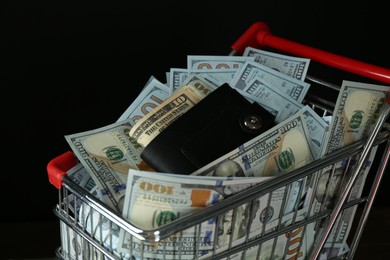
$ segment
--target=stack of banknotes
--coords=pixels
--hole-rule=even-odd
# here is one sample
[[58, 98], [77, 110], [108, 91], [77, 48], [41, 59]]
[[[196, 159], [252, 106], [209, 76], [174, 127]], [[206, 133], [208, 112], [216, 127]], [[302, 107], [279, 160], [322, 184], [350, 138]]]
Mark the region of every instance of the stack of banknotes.
[[[186, 68], [171, 68], [164, 81], [151, 76], [139, 94], [116, 122], [97, 129], [66, 135], [66, 139], [80, 163], [69, 171], [68, 175], [113, 210], [118, 212], [136, 227], [145, 230], [154, 230], [176, 219], [213, 204], [257, 184], [288, 173], [348, 145], [365, 138], [372, 129], [389, 93], [389, 86], [343, 80], [333, 115], [320, 115], [304, 102], [310, 86], [305, 80], [311, 60], [304, 58], [289, 56], [248, 47], [242, 56], [214, 56], [188, 55]], [[181, 241], [186, 238], [188, 246], [179, 249], [174, 236], [168, 245], [153, 243], [141, 249], [139, 240], [114, 225], [103, 230], [102, 219], [84, 203], [72, 209], [94, 237], [101, 241], [121, 258], [128, 259], [131, 253], [134, 260], [141, 255], [149, 259], [180, 259], [192, 259], [210, 256], [213, 251], [221, 252], [270, 232], [280, 225], [288, 225], [292, 219], [304, 219], [332, 206], [345, 174], [353, 168], [354, 164], [342, 162], [336, 167], [325, 168], [316, 174], [276, 190], [215, 219], [202, 223], [200, 233], [194, 227], [181, 232]], [[251, 102], [256, 102], [275, 116], [275, 126], [263, 133], [189, 175], [155, 172], [140, 156], [141, 152], [156, 136], [210, 93], [226, 82]], [[242, 252], [232, 255], [230, 259], [255, 259], [305, 259], [314, 246], [316, 233], [322, 226], [318, 224], [311, 224], [296, 232], [297, 239], [282, 235]], [[352, 207], [338, 221], [340, 228], [333, 232], [323, 250], [322, 257], [338, 256], [348, 252], [347, 238], [356, 208]], [[370, 158], [351, 195], [351, 199], [359, 198], [376, 149], [373, 149]], [[194, 250], [194, 236], [204, 242], [198, 250]], [[291, 251], [291, 241], [299, 241], [299, 248]], [[205, 153], [214, 147], [204, 147]], [[64, 228], [63, 233], [72, 231]], [[62, 249], [71, 252], [72, 248]], [[167, 254], [162, 258], [162, 252]]]

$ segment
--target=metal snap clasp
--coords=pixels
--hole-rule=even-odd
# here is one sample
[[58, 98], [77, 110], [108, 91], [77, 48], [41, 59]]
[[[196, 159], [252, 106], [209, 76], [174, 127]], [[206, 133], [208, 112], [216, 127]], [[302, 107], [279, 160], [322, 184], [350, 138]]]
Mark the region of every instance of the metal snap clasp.
[[243, 122], [245, 127], [246, 127], [251, 130], [257, 130], [261, 128], [263, 123], [261, 117], [256, 115], [247, 115], [246, 117], [245, 115]]

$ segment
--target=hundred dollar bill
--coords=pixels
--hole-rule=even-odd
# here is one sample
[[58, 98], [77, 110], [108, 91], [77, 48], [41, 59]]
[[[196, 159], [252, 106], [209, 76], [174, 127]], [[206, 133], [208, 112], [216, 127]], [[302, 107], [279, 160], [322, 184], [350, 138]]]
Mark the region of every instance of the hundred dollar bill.
[[152, 78], [143, 89], [136, 99], [133, 102], [125, 111], [119, 118], [117, 121], [121, 121], [130, 118], [135, 122], [137, 122], [152, 110], [164, 101], [169, 97], [169, 92], [167, 86], [162, 83], [156, 79]]
[[221, 157], [208, 164], [194, 172], [193, 175], [215, 175], [250, 176], [275, 176], [283, 174], [302, 166], [312, 161], [314, 157], [311, 149], [309, 132], [302, 111], [298, 111], [296, 114], [256, 137]]
[[199, 85], [189, 85], [181, 88], [168, 98], [162, 103], [141, 119], [130, 129], [129, 134], [137, 143], [143, 147], [145, 147], [161, 132], [179, 117], [191, 108], [213, 90], [207, 90], [205, 86], [202, 86], [202, 90], [198, 89]]
[[223, 85], [224, 83], [228, 83], [230, 86], [230, 82], [231, 80], [234, 76], [236, 72], [234, 71], [232, 71], [230, 75], [231, 75], [231, 79], [225, 80], [226, 79], [211, 76], [209, 76], [213, 74], [202, 73], [200, 74], [204, 80], [205, 79], [208, 83], [209, 82], [214, 85], [219, 86]]
[[[125, 204], [123, 212], [123, 216], [129, 220], [133, 225], [144, 230], [154, 230], [177, 219], [221, 200], [269, 178], [238, 178], [199, 176], [192, 176], [158, 173], [143, 172], [130, 169], [125, 200]], [[184, 243], [187, 246], [180, 251], [181, 259], [193, 259], [195, 256], [195, 241], [201, 241], [200, 250], [201, 255], [212, 249], [213, 247], [216, 229], [215, 219], [211, 219], [201, 224], [200, 232], [196, 227], [189, 228], [179, 233], [171, 236], [164, 245], [156, 243], [151, 244], [147, 243], [147, 250], [143, 252], [144, 256], [161, 259], [163, 251], [165, 249], [169, 259], [176, 259], [174, 254], [179, 251], [180, 243]], [[140, 243], [135, 238], [121, 231], [117, 249], [122, 252], [129, 252], [130, 248], [134, 251], [138, 250], [136, 243]]]
[[281, 210], [286, 189], [282, 187], [253, 201], [240, 206], [235, 209], [229, 211], [223, 215], [219, 216], [217, 224], [218, 228], [218, 235], [216, 243], [216, 251], [221, 252], [227, 250], [230, 244], [234, 246], [238, 245], [246, 241], [246, 239], [251, 239], [261, 233], [263, 224], [267, 223], [279, 218], [282, 215]]
[[[299, 259], [304, 260], [309, 259], [310, 255], [308, 252], [307, 240], [306, 237], [308, 232], [305, 232], [305, 235], [301, 237], [295, 237], [293, 241], [290, 237], [292, 235], [288, 233], [277, 236], [276, 238], [270, 239], [260, 244], [250, 248], [247, 251], [239, 253], [228, 259], [230, 260], [239, 260], [243, 259], [248, 260], [268, 260], [272, 259], [276, 260], [295, 259]], [[298, 232], [302, 233], [300, 229], [296, 229], [292, 234], [294, 235]]]
[[303, 105], [295, 100], [291, 97], [275, 88], [268, 82], [259, 77], [254, 77], [243, 90], [237, 89], [238, 92], [245, 97], [254, 101], [255, 101], [268, 111], [275, 116], [275, 122], [279, 123], [290, 117], [303, 108]]
[[164, 174], [143, 172], [131, 170], [129, 172], [128, 187], [123, 215], [134, 225], [145, 230], [149, 230], [156, 229], [196, 210], [215, 203], [223, 199], [222, 194], [215, 188], [219, 185], [216, 181], [200, 179], [195, 183], [193, 178], [178, 178], [174, 176]]
[[[78, 215], [79, 217], [79, 221], [82, 227], [85, 227], [85, 231], [98, 241], [108, 250], [119, 259], [128, 260], [126, 259], [132, 260], [141, 259], [135, 256], [131, 256], [128, 252], [124, 253], [118, 251], [117, 245], [119, 240], [119, 234], [121, 229], [116, 223], [111, 221], [105, 216], [94, 209], [86, 203], [82, 203], [80, 211]], [[98, 255], [103, 259], [107, 259], [101, 252], [94, 247], [96, 252], [101, 254]], [[149, 258], [142, 258], [145, 259], [151, 259]], [[138, 246], [142, 246], [139, 243]], [[91, 259], [94, 259], [91, 255]], [[85, 244], [91, 244], [89, 243], [84, 243]]]
[[[217, 222], [218, 230], [218, 235], [216, 243], [216, 251], [219, 252], [227, 250], [229, 245], [235, 246], [245, 242], [245, 241], [253, 239], [273, 231], [277, 226], [288, 222], [293, 216], [293, 212], [297, 207], [299, 190], [305, 186], [305, 180], [300, 180], [292, 183], [291, 185], [282, 187], [272, 191], [252, 201], [227, 212], [219, 217]], [[282, 218], [282, 222], [278, 220]]]
[[[278, 260], [287, 259], [285, 255], [286, 253], [285, 246], [286, 248], [286, 242], [284, 238], [284, 234], [281, 235], [273, 239], [270, 239], [264, 242], [260, 245], [259, 244], [260, 250], [260, 258], [261, 260], [272, 259]], [[298, 257], [295, 259], [299, 259]], [[251, 258], [254, 259], [256, 258]]]
[[192, 69], [191, 71], [190, 69], [190, 73], [200, 75], [206, 78], [205, 75], [211, 78], [220, 83], [217, 85], [223, 85], [221, 84], [226, 83], [230, 84], [235, 75], [238, 71], [238, 69], [226, 69], [222, 70], [220, 69], [209, 69], [211, 70], [200, 69], [194, 70], [196, 69]]
[[189, 73], [188, 69], [182, 68], [171, 68], [170, 67], [168, 84], [169, 88], [169, 95], [171, 95], [177, 90], [181, 87], [184, 86], [183, 83], [187, 77], [188, 77]]
[[[229, 258], [222, 258], [228, 260], [266, 260], [273, 259], [277, 260], [288, 259], [309, 259], [313, 252], [314, 247], [314, 237], [315, 233], [314, 229], [314, 223], [309, 223], [300, 227], [299, 227], [291, 232], [287, 232], [258, 244], [243, 251], [230, 255]], [[320, 259], [332, 259], [342, 255], [348, 252], [349, 248], [346, 243], [336, 244], [327, 242], [321, 252]], [[305, 216], [301, 212], [297, 214], [296, 222], [303, 220]], [[289, 221], [292, 220], [291, 214]], [[284, 225], [289, 223], [285, 221]]]
[[306, 237], [307, 233], [303, 227], [301, 227], [289, 232], [285, 233], [273, 239], [268, 240], [261, 245], [261, 259], [265, 260], [268, 259], [297, 259], [304, 260], [309, 259], [307, 241]]
[[[278, 260], [283, 260], [287, 258], [283, 258], [284, 252], [278, 252], [285, 246], [282, 240], [280, 240], [276, 237], [263, 242], [254, 246], [250, 247], [244, 251], [241, 251], [237, 253], [234, 253], [228, 257], [221, 259], [224, 260], [244, 260], [242, 259], [249, 260], [271, 260], [269, 259]], [[295, 258], [290, 258], [293, 259]]]
[[[78, 219], [82, 227], [86, 227], [84, 231], [90, 235], [98, 241], [117, 258], [113, 259], [130, 260], [137, 260], [141, 259], [140, 254], [135, 255], [130, 252], [120, 252], [117, 247], [119, 240], [119, 235], [123, 230], [114, 222], [108, 219], [105, 215], [100, 213], [87, 204], [82, 202], [80, 210], [78, 213]], [[106, 259], [108, 258], [99, 251], [96, 246], [90, 247], [92, 246], [86, 247], [91, 244], [84, 241], [80, 244], [85, 246], [86, 250], [93, 249], [95, 257], [92, 257], [91, 252], [86, 251], [82, 256], [87, 256], [87, 259]], [[82, 247], [75, 248], [76, 243], [72, 243], [71, 248], [75, 254], [77, 249], [78, 251], [76, 255], [79, 257], [74, 259], [80, 259], [81, 255], [80, 248]], [[141, 241], [137, 240], [133, 245], [138, 249], [144, 246]], [[154, 260], [154, 258], [143, 257], [144, 260]], [[66, 226], [68, 228], [67, 232], [72, 231], [76, 234], [72, 229]], [[65, 241], [69, 241], [65, 233]], [[146, 251], [147, 246], [143, 247]]]
[[[333, 210], [347, 182], [349, 177], [356, 169], [358, 156], [355, 156], [351, 159], [344, 159], [334, 165], [327, 166], [313, 175], [315, 177], [309, 187], [310, 190], [307, 194], [306, 199], [311, 205], [310, 215], [313, 216], [327, 210]], [[328, 238], [327, 243], [334, 244], [342, 244], [347, 242], [348, 236], [353, 224], [354, 218], [356, 212], [357, 206], [353, 206], [343, 210], [336, 222]], [[361, 197], [367, 177], [372, 165], [378, 147], [374, 146], [371, 151], [368, 159], [363, 166], [363, 170], [358, 176], [348, 198], [348, 201], [352, 201]], [[325, 222], [319, 222], [315, 228], [316, 233], [321, 234], [321, 231], [327, 224], [326, 220]]]
[[325, 244], [319, 256], [319, 260], [338, 259], [343, 259], [339, 257], [349, 252], [351, 250], [350, 249], [347, 243], [325, 243]]
[[341, 87], [335, 107], [330, 126], [330, 130], [326, 140], [326, 145], [323, 150], [323, 154], [328, 154], [345, 146], [349, 145], [366, 137], [372, 130], [385, 104], [390, 95], [390, 87], [388, 86], [349, 81], [344, 80]]
[[246, 47], [245, 52], [244, 50], [243, 56], [254, 57], [254, 61], [264, 65], [282, 73], [294, 78], [298, 79], [302, 81], [305, 80], [308, 69], [310, 63], [310, 59], [280, 54], [263, 50], [258, 49], [251, 47]]
[[[232, 254], [225, 258], [222, 258], [222, 260], [243, 260], [241, 259], [250, 260], [271, 260], [269, 259], [278, 260], [283, 260], [283, 254], [279, 255], [277, 251], [275, 252], [276, 249], [281, 248], [284, 246], [280, 243], [283, 241], [276, 239], [278, 238], [273, 238], [256, 245], [248, 248], [247, 250]], [[279, 241], [279, 245], [277, 242]]]
[[[276, 259], [299, 259], [303, 259], [301, 260], [309, 259], [310, 252], [312, 248], [314, 241], [314, 223], [310, 223], [300, 226], [293, 230], [285, 233], [279, 236], [273, 241], [271, 240], [264, 243], [262, 245], [261, 251], [264, 252], [264, 259]], [[275, 220], [269, 225], [280, 228], [294, 224], [296, 224], [306, 219], [307, 213], [308, 213], [307, 208], [303, 208], [297, 212], [293, 212], [287, 215], [283, 216], [281, 220]]]
[[221, 84], [226, 83], [230, 83], [234, 76], [238, 70], [236, 69], [223, 70], [219, 69], [212, 69], [208, 70], [202, 69], [191, 69], [175, 68], [171, 68], [169, 74], [170, 80], [169, 78], [170, 85], [169, 83], [170, 92], [171, 94], [175, 92], [182, 87], [185, 86], [185, 82], [188, 77], [193, 74], [202, 76], [206, 75], [210, 77]]
[[329, 130], [329, 126], [327, 122], [321, 117], [312, 109], [307, 105], [302, 108], [302, 110], [310, 135], [310, 142], [315, 160], [319, 159], [321, 157], [321, 153], [323, 148], [326, 144], [326, 139], [327, 133]]
[[330, 115], [326, 115], [328, 116], [324, 116], [322, 117], [328, 125], [330, 125], [332, 118], [332, 116]]
[[90, 243], [85, 242], [84, 238], [81, 236], [74, 230], [62, 221], [60, 221], [61, 239], [61, 252], [63, 256], [67, 256], [69, 259], [74, 260], [82, 258], [83, 259], [92, 259], [101, 260], [105, 259], [102, 253], [95, 247]]
[[255, 59], [254, 57], [234, 56], [222, 56], [202, 55], [187, 55], [187, 68], [192, 70], [205, 69], [209, 70], [212, 69], [238, 69], [247, 61], [254, 61]]
[[[132, 260], [138, 260], [142, 258], [131, 255], [128, 253], [122, 253], [117, 250], [117, 244], [119, 237], [119, 233], [120, 227], [116, 224], [85, 203], [82, 203], [78, 215], [80, 217], [79, 222], [81, 226], [85, 228], [85, 232], [89, 233], [93, 237], [98, 241], [117, 258], [113, 259]], [[61, 248], [63, 255], [70, 256], [70, 259], [108, 259], [98, 248], [90, 243], [87, 243], [84, 238], [62, 221], [61, 222], [61, 227], [62, 243]], [[145, 260], [152, 260], [154, 259], [144, 257]], [[137, 245], [141, 248], [141, 243]]]
[[346, 182], [347, 162], [346, 160], [342, 160], [334, 165], [329, 165], [318, 171], [312, 176], [316, 177], [312, 179], [312, 182], [309, 187], [310, 190], [307, 194], [306, 200], [311, 204], [311, 215], [314, 215], [326, 210], [331, 210], [334, 206], [341, 191], [342, 182]]
[[[336, 223], [329, 237], [328, 242], [337, 243], [347, 243], [348, 236], [352, 228], [353, 223], [357, 208], [357, 205], [346, 209], [341, 213], [339, 218]], [[377, 150], [378, 146], [374, 146], [371, 150], [368, 160], [365, 163], [363, 167], [363, 171], [359, 174], [357, 178], [349, 196], [348, 201], [352, 201], [361, 197], [365, 184], [368, 175], [374, 160]], [[350, 163], [351, 171], [354, 171], [356, 167], [357, 161], [353, 160], [348, 163]], [[341, 188], [345, 182], [341, 182]]]
[[336, 201], [340, 191], [340, 185], [342, 180], [345, 175], [344, 173], [345, 169], [345, 161], [342, 161], [334, 166], [330, 165], [320, 170], [314, 174], [315, 177], [309, 187], [311, 191], [307, 193], [307, 197], [306, 200], [310, 202], [311, 200], [311, 214], [314, 215], [322, 211], [332, 209]]
[[222, 82], [214, 78], [208, 74], [206, 73], [202, 74], [199, 74], [199, 76], [203, 79], [209, 84], [213, 86], [217, 86], [218, 87], [224, 84], [226, 82], [222, 81]]
[[[244, 252], [237, 253], [229, 257], [229, 259], [249, 259], [254, 260], [261, 259], [265, 260], [272, 259], [282, 260], [283, 259], [308, 259], [309, 252], [313, 242], [313, 235], [312, 224], [308, 224], [305, 228], [303, 226], [270, 239], [260, 244], [250, 248]], [[280, 228], [291, 224], [293, 219], [295, 223], [305, 219], [306, 210], [301, 210], [296, 215], [292, 214], [283, 217], [282, 220], [276, 219], [271, 222], [276, 222], [272, 225]], [[264, 217], [268, 212], [262, 217], [265, 222]], [[251, 242], [250, 238], [248, 242]]]
[[222, 260], [240, 260], [244, 259], [257, 260], [258, 245], [254, 245], [256, 246], [250, 247], [244, 252], [240, 251], [242, 252], [234, 253], [232, 254], [227, 257], [222, 258]]
[[[78, 163], [73, 167], [66, 172], [68, 178], [75, 182], [78, 186], [86, 190], [96, 198], [101, 199], [98, 193], [98, 189], [94, 181], [88, 172], [82, 164]], [[82, 201], [76, 197], [76, 195], [72, 193], [67, 194], [69, 195], [63, 197], [64, 202], [68, 205], [70, 211], [77, 215], [79, 212]]]
[[91, 191], [94, 187], [95, 189], [96, 184], [93, 179], [90, 175], [89, 173], [82, 164], [83, 163], [79, 163], [67, 171], [67, 176], [81, 187], [87, 190], [87, 191]]
[[244, 90], [255, 77], [259, 77], [268, 82], [275, 88], [288, 95], [297, 101], [301, 103], [303, 100], [310, 86], [310, 84], [292, 77], [286, 75], [273, 69], [259, 63], [252, 61], [247, 61], [239, 70], [235, 75], [231, 82], [231, 86], [238, 89]]
[[208, 94], [213, 90], [214, 90], [220, 86], [218, 85], [217, 85], [203, 77], [203, 76], [195, 74], [190, 74], [183, 83], [184, 86], [191, 85], [198, 89], [198, 90], [203, 91], [207, 94]]
[[127, 177], [127, 173], [130, 168], [135, 169], [139, 169], [150, 170], [140, 157], [140, 152], [142, 151], [142, 147], [129, 137], [128, 133], [135, 123], [130, 119], [92, 130], [64, 136], [66, 140], [82, 165], [87, 169], [97, 186], [105, 193], [104, 202], [109, 206], [116, 210], [121, 211], [123, 201], [125, 193]]

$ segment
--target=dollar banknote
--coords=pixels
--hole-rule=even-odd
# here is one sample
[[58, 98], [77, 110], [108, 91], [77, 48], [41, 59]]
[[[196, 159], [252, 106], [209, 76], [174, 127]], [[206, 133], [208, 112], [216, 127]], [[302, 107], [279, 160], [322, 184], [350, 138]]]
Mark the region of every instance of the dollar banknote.
[[275, 123], [279, 123], [285, 120], [290, 117], [303, 108], [303, 105], [295, 100], [290, 96], [276, 89], [268, 82], [259, 77], [255, 77], [252, 81], [249, 82], [246, 88], [242, 90], [238, 89], [237, 90], [241, 95], [253, 101], [255, 101], [268, 111], [275, 116]]
[[89, 191], [90, 191], [97, 186], [95, 182], [89, 173], [86, 169], [82, 164], [83, 163], [77, 163], [76, 165], [67, 171], [67, 176], [73, 181], [81, 187]]
[[[262, 259], [300, 259], [302, 260], [309, 259], [310, 254], [313, 243], [313, 224], [310, 223], [303, 226], [298, 227], [275, 238], [267, 241], [261, 245]], [[292, 217], [293, 214], [290, 214], [289, 219], [283, 220], [282, 226], [287, 226], [293, 223], [291, 222], [298, 223], [305, 219], [305, 215], [301, 213], [297, 213], [296, 218]]]
[[[313, 224], [309, 224], [306, 226], [302, 226], [292, 230], [291, 232], [287, 232], [280, 235], [276, 235], [265, 241], [238, 253], [230, 255], [228, 260], [245, 259], [256, 260], [260, 259], [265, 260], [273, 259], [277, 260], [292, 259], [308, 259], [309, 256], [312, 249], [314, 237]], [[302, 210], [295, 214], [288, 214], [282, 218], [271, 221], [272, 226], [280, 228], [291, 224], [292, 222], [297, 223], [305, 219], [305, 215], [308, 211]], [[264, 219], [264, 215], [260, 217]]]
[[[312, 251], [314, 243], [314, 222], [312, 222], [298, 227], [275, 238], [267, 241], [261, 245], [261, 250], [263, 259], [301, 259], [303, 260], [308, 259]], [[280, 220], [275, 220], [267, 225], [273, 226], [275, 230], [279, 229], [283, 227], [287, 227], [293, 224], [298, 224], [306, 219], [308, 212], [308, 208], [303, 208], [296, 212], [292, 212], [283, 216]]]
[[[98, 188], [95, 182], [89, 173], [81, 163], [77, 163], [77, 164], [66, 172], [68, 178], [74, 182], [80, 187], [84, 189], [97, 198], [100, 199], [100, 193], [98, 193]], [[63, 200], [68, 206], [71, 212], [72, 212], [76, 215], [78, 214], [81, 204], [81, 200], [78, 200], [75, 194], [71, 193], [67, 195], [69, 196], [64, 196]]]
[[202, 86], [198, 85], [190, 85], [182, 87], [139, 121], [130, 129], [129, 133], [130, 137], [143, 147], [146, 147], [150, 141], [151, 141], [162, 131], [183, 114], [190, 109], [211, 92], [212, 90], [203, 85]]
[[190, 73], [188, 69], [184, 68], [170, 68], [170, 70], [168, 76], [168, 80], [167, 80], [169, 88], [169, 95], [172, 95], [175, 91], [184, 86], [183, 83], [186, 79]]
[[332, 119], [332, 115], [326, 115], [328, 116], [324, 116], [322, 117], [329, 126], [330, 124]]
[[324, 146], [326, 146], [326, 140], [327, 134], [329, 130], [329, 126], [327, 122], [321, 117], [312, 109], [307, 105], [302, 108], [302, 110], [309, 132], [310, 142], [315, 160], [320, 159], [322, 152]]
[[[205, 176], [198, 176], [143, 172], [130, 169], [129, 172], [123, 216], [129, 220], [135, 226], [144, 230], [155, 230], [179, 218], [212, 204], [263, 181], [270, 180], [266, 177], [250, 178], [236, 178]], [[179, 252], [180, 245], [185, 244], [186, 246], [181, 249], [180, 254], [181, 259], [193, 259], [196, 255], [194, 241], [200, 241], [200, 254], [204, 254], [213, 249], [216, 227], [216, 221], [214, 217], [202, 223], [199, 232], [196, 227], [192, 227], [171, 236], [168, 244], [162, 244], [156, 243], [148, 244], [148, 250], [142, 253], [145, 256], [158, 259], [162, 259], [163, 249], [168, 254], [167, 259], [177, 259]], [[121, 231], [117, 249], [122, 252], [136, 251], [138, 241], [127, 233]]]
[[196, 210], [218, 202], [223, 198], [222, 194], [215, 189], [218, 184], [216, 181], [207, 181], [199, 179], [195, 184], [193, 178], [179, 178], [157, 173], [142, 172], [130, 170], [129, 172], [128, 187], [123, 215], [134, 225], [145, 230], [149, 230], [156, 229]]
[[188, 77], [193, 74], [202, 76], [206, 75], [215, 81], [220, 83], [216, 84], [219, 86], [225, 83], [230, 83], [234, 76], [238, 70], [236, 69], [223, 70], [219, 69], [208, 69], [210, 70], [202, 69], [193, 69], [175, 68], [171, 68], [169, 75], [169, 86], [171, 95], [176, 91], [182, 87], [185, 86], [185, 82]]
[[[129, 253], [125, 253], [118, 251], [117, 245], [119, 240], [119, 235], [121, 228], [114, 222], [109, 219], [103, 214], [100, 213], [86, 203], [82, 203], [81, 209], [78, 214], [79, 216], [79, 221], [81, 226], [84, 227], [84, 231], [96, 240], [100, 242], [114, 257], [113, 259], [134, 260], [140, 259], [139, 255], [138, 257], [134, 256]], [[106, 259], [108, 258], [104, 255], [94, 246], [96, 252], [101, 254], [94, 254], [98, 257], [97, 259]], [[145, 259], [153, 260], [149, 258], [142, 258]], [[141, 243], [137, 245], [141, 247]], [[90, 260], [91, 259], [95, 259], [91, 256]]]
[[[344, 192], [343, 187], [345, 187], [351, 175], [356, 169], [357, 161], [358, 157], [356, 155], [349, 159], [343, 159], [333, 165], [329, 165], [315, 173], [306, 196], [306, 200], [310, 202], [311, 206], [310, 215], [314, 216], [318, 214], [329, 210], [333, 210], [340, 197], [342, 192]], [[354, 221], [354, 217], [357, 209], [357, 205], [344, 209], [340, 214], [336, 221], [327, 241], [329, 247], [333, 246], [330, 244], [337, 244], [341, 245], [346, 243]], [[370, 171], [378, 147], [374, 146], [371, 151], [367, 160], [363, 166], [362, 170], [358, 176], [349, 194], [347, 201], [352, 201], [361, 197], [369, 171]], [[319, 221], [315, 227], [315, 231], [317, 234], [321, 234], [321, 230], [328, 224], [326, 221]], [[336, 252], [334, 248], [332, 252]]]
[[168, 87], [153, 77], [146, 85], [138, 96], [119, 118], [117, 121], [125, 120], [129, 118], [136, 122], [141, 119], [152, 110], [164, 101], [169, 97], [169, 91]]
[[236, 176], [277, 176], [283, 174], [300, 167], [312, 161], [314, 157], [311, 149], [309, 132], [302, 111], [298, 111], [296, 114], [256, 137], [243, 144], [237, 148], [194, 172], [193, 175]]
[[231, 246], [236, 246], [243, 243], [248, 239], [252, 239], [254, 238], [263, 232], [263, 223], [265, 228], [266, 223], [272, 222], [283, 215], [282, 208], [283, 201], [286, 197], [286, 187], [281, 188], [273, 191], [258, 198], [251, 202], [247, 203], [227, 212], [219, 217], [217, 225], [218, 227], [218, 235], [216, 243], [216, 252], [222, 252], [226, 250]]
[[61, 251], [62, 255], [67, 257], [72, 260], [81, 259], [92, 259], [101, 260], [105, 259], [102, 253], [95, 247], [91, 243], [87, 243], [81, 235], [80, 235], [70, 227], [62, 221], [60, 221], [61, 246]]
[[191, 85], [198, 89], [198, 90], [203, 91], [207, 94], [208, 94], [213, 90], [214, 90], [220, 86], [213, 83], [213, 82], [202, 76], [198, 74], [189, 74], [185, 81], [184, 79], [183, 86]]
[[310, 188], [312, 190], [308, 193], [307, 200], [312, 200], [311, 214], [313, 215], [317, 214], [322, 211], [329, 210], [333, 208], [336, 202], [338, 196], [341, 190], [341, 185], [342, 181], [346, 182], [345, 181], [346, 170], [347, 162], [344, 160], [334, 165], [327, 166], [319, 171], [314, 175], [315, 177], [312, 181]]
[[376, 123], [381, 111], [390, 95], [390, 87], [388, 86], [349, 81], [344, 80], [339, 93], [330, 125], [330, 130], [326, 140], [326, 145], [321, 153], [327, 154], [365, 138], [372, 130]]
[[292, 77], [286, 75], [273, 69], [259, 63], [252, 61], [247, 61], [239, 70], [235, 75], [231, 82], [231, 86], [238, 89], [244, 90], [255, 77], [259, 77], [268, 82], [275, 88], [284, 93], [288, 95], [300, 103], [302, 102], [310, 86], [310, 84]]
[[319, 260], [338, 259], [344, 259], [340, 256], [342, 256], [349, 252], [350, 250], [349, 245], [346, 243], [325, 243], [325, 244], [319, 256]]
[[[274, 190], [238, 207], [223, 214], [218, 219], [217, 225], [218, 227], [218, 234], [216, 244], [216, 252], [221, 252], [228, 250], [229, 246], [236, 246], [248, 241], [255, 239], [276, 230], [280, 225], [284, 225], [292, 219], [297, 208], [296, 206], [299, 202], [299, 190], [305, 186], [305, 180], [298, 180], [293, 183]], [[308, 209], [300, 209], [301, 214]]]
[[[283, 243], [283, 239], [279, 239], [277, 238], [270, 239], [244, 250], [237, 253], [234, 253], [225, 258], [221, 258], [224, 260], [243, 260], [241, 259], [250, 260], [283, 260], [288, 259], [284, 257], [285, 253], [286, 252], [282, 251], [285, 247], [285, 243]], [[299, 258], [290, 258], [293, 259], [301, 259]]]
[[278, 240], [277, 238], [273, 238], [263, 242], [263, 243], [250, 247], [247, 249], [243, 251], [236, 253], [233, 254], [228, 257], [224, 258], [221, 259], [226, 260], [243, 260], [241, 259], [250, 260], [271, 260], [269, 259], [278, 260], [284, 260], [285, 258], [283, 257], [284, 253], [285, 252], [281, 252], [281, 255], [277, 254], [279, 253], [277, 249], [283, 249], [282, 240]]
[[254, 57], [254, 61], [264, 65], [273, 69], [289, 76], [297, 79], [303, 81], [305, 80], [310, 63], [310, 59], [306, 58], [292, 56], [281, 54], [276, 53], [254, 48], [249, 46], [244, 50], [243, 56]]
[[126, 188], [127, 174], [129, 169], [139, 169], [150, 170], [140, 157], [140, 153], [143, 148], [127, 135], [135, 123], [130, 119], [127, 120], [121, 121], [96, 129], [68, 135], [64, 136], [66, 140], [74, 153], [93, 179], [95, 183], [104, 194], [104, 201], [107, 205], [116, 210], [121, 211]]
[[204, 69], [193, 69], [188, 71], [193, 74], [198, 74], [206, 78], [206, 76], [207, 76], [213, 79], [217, 82], [219, 82], [219, 86], [225, 83], [231, 84], [231, 82], [235, 75], [238, 71], [238, 69], [223, 69], [225, 70], [217, 69], [212, 69], [208, 70]]
[[238, 69], [247, 61], [254, 61], [255, 59], [254, 57], [234, 56], [227, 56], [219, 55], [221, 56], [205, 55], [187, 55], [187, 68], [193, 70], [205, 69], [209, 70], [216, 69]]
[[[353, 225], [356, 212], [358, 206], [356, 205], [346, 209], [342, 211], [327, 241], [333, 243], [344, 244], [348, 242], [348, 237]], [[363, 166], [362, 170], [358, 176], [352, 188], [349, 196], [347, 201], [352, 201], [361, 197], [368, 175], [373, 164], [377, 150], [378, 150], [378, 146], [373, 146], [368, 157], [368, 159]], [[357, 160], [351, 160], [349, 163], [350, 170], [351, 172], [356, 170]], [[345, 181], [340, 184], [345, 186], [346, 182]]]

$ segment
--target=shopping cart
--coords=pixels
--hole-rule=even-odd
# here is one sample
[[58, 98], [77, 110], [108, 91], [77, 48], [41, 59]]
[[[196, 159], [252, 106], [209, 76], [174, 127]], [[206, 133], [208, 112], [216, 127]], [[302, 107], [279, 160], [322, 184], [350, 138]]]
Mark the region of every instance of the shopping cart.
[[[385, 108], [379, 117], [374, 129], [368, 138], [338, 150], [322, 158], [289, 173], [258, 184], [208, 207], [180, 218], [155, 230], [143, 230], [131, 224], [119, 214], [109, 208], [86, 189], [81, 187], [74, 179], [69, 178], [67, 172], [78, 163], [73, 153], [69, 151], [51, 160], [47, 166], [49, 180], [59, 191], [59, 200], [53, 211], [60, 221], [61, 245], [55, 252], [60, 259], [151, 259], [150, 251], [157, 252], [159, 259], [320, 259], [353, 259], [389, 159], [389, 130], [388, 117], [390, 110], [389, 99]], [[249, 216], [254, 216], [257, 200], [266, 198], [268, 207], [271, 203], [272, 194], [281, 189], [290, 190], [298, 182], [314, 178], [312, 190], [316, 191], [321, 184], [320, 175], [327, 171], [327, 181], [332, 180], [340, 166], [343, 165], [337, 187], [331, 191], [331, 185], [327, 185], [321, 198], [332, 203], [325, 203], [313, 214], [308, 214], [302, 219], [297, 213], [299, 207], [297, 204], [287, 224], [281, 214], [271, 229], [263, 228], [261, 232], [255, 236], [246, 235], [240, 244], [235, 243], [231, 235], [225, 249], [218, 248], [217, 239], [213, 239], [207, 250], [203, 247], [205, 242], [200, 234], [204, 223], [213, 218], [219, 226], [224, 220], [223, 216], [230, 216], [229, 229], [234, 232], [238, 211], [245, 207]], [[266, 23], [256, 21], [232, 46], [232, 55], [241, 55], [247, 46], [273, 50], [308, 58], [325, 66], [358, 76], [371, 81], [390, 84], [390, 70], [351, 59], [297, 43], [272, 35]], [[308, 75], [305, 80], [322, 89], [319, 93], [308, 93], [304, 102], [322, 115], [332, 114], [335, 103], [329, 98], [324, 98], [324, 93], [339, 91], [340, 85]], [[125, 232], [131, 244], [127, 252], [118, 252], [115, 247], [119, 232]], [[314, 237], [310, 237], [314, 242], [311, 250], [305, 251], [312, 227], [318, 230]], [[185, 234], [188, 229], [196, 230], [190, 242]], [[310, 197], [307, 207], [313, 207], [314, 196]], [[278, 242], [283, 238], [284, 242], [281, 253]], [[340, 234], [346, 234], [342, 239], [344, 244], [339, 243]], [[362, 177], [365, 171], [369, 172], [367, 178]], [[359, 183], [359, 193], [355, 190]], [[346, 228], [346, 218], [349, 222]]]

